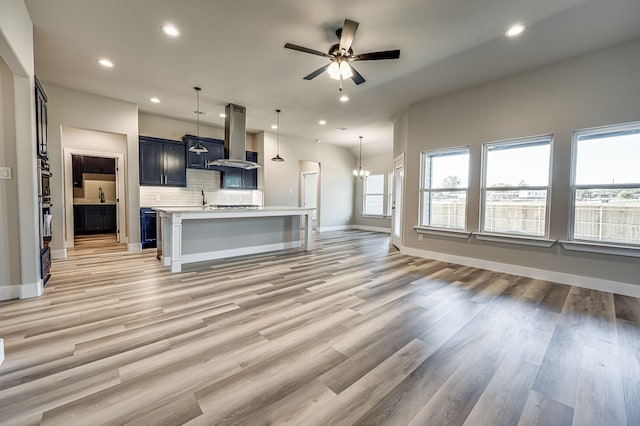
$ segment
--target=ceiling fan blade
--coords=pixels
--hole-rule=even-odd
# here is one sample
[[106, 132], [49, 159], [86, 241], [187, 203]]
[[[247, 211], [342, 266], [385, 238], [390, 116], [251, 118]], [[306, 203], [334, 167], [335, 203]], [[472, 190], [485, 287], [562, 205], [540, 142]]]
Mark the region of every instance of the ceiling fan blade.
[[350, 60], [358, 60], [362, 61], [367, 60], [377, 60], [394, 59], [398, 59], [400, 56], [400, 50], [391, 50], [387, 51], [383, 51], [360, 54], [355, 56]]
[[328, 64], [314, 71], [308, 75], [304, 77], [302, 78], [306, 80], [311, 80], [324, 72], [331, 64], [331, 63]]
[[289, 43], [287, 43], [283, 46], [286, 48], [311, 54], [329, 58], [330, 56], [326, 53], [322, 52], [312, 49], [296, 45]]
[[359, 23], [346, 18], [341, 32], [339, 48], [341, 52], [348, 52], [354, 39]]
[[350, 66], [353, 74], [351, 78], [357, 86], [365, 82], [366, 81], [364, 77], [352, 66]]

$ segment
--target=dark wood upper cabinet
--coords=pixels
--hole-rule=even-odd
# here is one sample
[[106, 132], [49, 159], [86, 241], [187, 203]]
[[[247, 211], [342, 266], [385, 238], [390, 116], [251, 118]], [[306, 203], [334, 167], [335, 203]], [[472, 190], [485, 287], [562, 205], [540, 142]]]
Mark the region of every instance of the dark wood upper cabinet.
[[[257, 169], [245, 170], [240, 168], [224, 167], [221, 182], [221, 187], [227, 189], [257, 189]], [[246, 151], [245, 159], [248, 161], [257, 162], [258, 160], [258, 152]]]
[[[222, 171], [219, 166], [208, 166], [207, 162], [223, 158], [224, 158], [224, 141], [218, 139], [199, 137], [187, 134], [182, 138], [185, 143], [187, 162], [187, 168]], [[188, 150], [199, 143], [208, 150], [208, 152], [199, 154]]]
[[48, 159], [47, 142], [48, 144], [48, 120], [47, 101], [47, 97], [45, 92], [37, 78], [35, 78], [35, 102], [36, 124], [36, 132], [37, 154], [39, 158]]
[[167, 186], [186, 187], [186, 164], [185, 147], [183, 142], [144, 136], [139, 136], [139, 173], [140, 185], [157, 186]]

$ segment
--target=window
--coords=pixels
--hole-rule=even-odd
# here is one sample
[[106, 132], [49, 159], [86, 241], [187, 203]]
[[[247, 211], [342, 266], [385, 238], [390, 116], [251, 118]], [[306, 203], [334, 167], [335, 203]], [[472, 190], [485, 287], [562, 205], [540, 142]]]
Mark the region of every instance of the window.
[[393, 180], [394, 182], [393, 175], [393, 171], [387, 173], [387, 199], [386, 212], [386, 216], [391, 217], [392, 213], [393, 203]]
[[469, 148], [457, 148], [455, 149], [422, 152], [421, 156], [420, 215], [420, 226], [446, 228], [460, 230], [466, 229], [466, 206], [468, 182], [469, 160]]
[[364, 198], [363, 215], [380, 216], [384, 216], [384, 174], [372, 174], [365, 178], [364, 187]]
[[573, 138], [572, 195], [572, 203], [570, 239], [590, 241], [608, 244], [640, 245], [640, 122], [576, 131]]
[[481, 192], [481, 232], [512, 234], [521, 236], [544, 237], [548, 235], [548, 225], [551, 151], [552, 135], [541, 137], [517, 139], [503, 142], [483, 144], [483, 175]]

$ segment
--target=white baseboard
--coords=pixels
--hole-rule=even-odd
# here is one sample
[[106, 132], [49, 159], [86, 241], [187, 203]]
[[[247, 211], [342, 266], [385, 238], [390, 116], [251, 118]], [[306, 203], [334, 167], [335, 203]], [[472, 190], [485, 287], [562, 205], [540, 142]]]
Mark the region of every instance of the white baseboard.
[[391, 228], [383, 227], [379, 227], [360, 225], [352, 225], [350, 229], [354, 229], [368, 231], [386, 233], [391, 233]]
[[[187, 254], [182, 254], [182, 263], [184, 264], [232, 257], [269, 252], [301, 247], [301, 241], [293, 241], [293, 242], [278, 243], [256, 246], [221, 250], [201, 253]], [[163, 257], [163, 262], [166, 266], [170, 265], [171, 260], [170, 257]]]
[[67, 250], [65, 249], [61, 249], [63, 250], [51, 250], [51, 259], [66, 259], [67, 257]]
[[318, 228], [317, 232], [327, 232], [331, 231], [348, 230], [353, 229], [351, 225], [339, 225], [337, 226], [325, 226]]
[[1, 286], [0, 287], [0, 301], [6, 300], [17, 299], [19, 296], [19, 285], [3, 285]]
[[140, 243], [127, 243], [127, 250], [130, 251], [141, 251], [142, 249], [142, 244]]
[[640, 297], [640, 285], [571, 274], [534, 268], [455, 255], [431, 251], [422, 250], [406, 247], [401, 247], [400, 251], [405, 254], [418, 257], [448, 262], [468, 266], [532, 278], [596, 290], [615, 293], [635, 297]]
[[21, 284], [19, 287], [19, 298], [22, 299], [37, 297], [42, 296], [44, 289], [44, 285], [41, 279], [37, 283], [29, 284]]
[[1, 366], [3, 362], [5, 357], [4, 352], [4, 341], [1, 337], [0, 339], [0, 364]]
[[43, 281], [38, 279], [38, 282], [29, 284], [6, 285], [0, 286], [0, 301], [5, 300], [18, 299], [24, 299], [29, 298], [38, 297], [42, 295], [44, 291]]

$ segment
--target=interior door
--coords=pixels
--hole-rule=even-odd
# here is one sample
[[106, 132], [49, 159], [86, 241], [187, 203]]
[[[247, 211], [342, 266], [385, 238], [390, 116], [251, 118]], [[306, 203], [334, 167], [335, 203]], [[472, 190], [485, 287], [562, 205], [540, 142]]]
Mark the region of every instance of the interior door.
[[116, 186], [115, 184], [116, 191], [116, 211], [115, 215], [116, 227], [116, 240], [119, 244], [121, 241], [121, 235], [120, 231], [122, 223], [121, 224], [121, 219], [124, 215], [121, 209], [120, 196], [121, 198], [120, 188], [121, 180], [124, 176], [120, 173], [121, 165], [118, 160], [120, 159], [116, 158], [112, 160], [114, 164], [114, 172], [116, 176]]
[[[309, 173], [303, 173], [304, 185], [303, 187], [304, 207], [317, 209], [317, 190], [318, 174], [314, 172]], [[317, 217], [317, 210], [314, 210], [312, 214], [312, 219], [314, 222], [315, 227], [315, 221]]]
[[392, 244], [398, 248], [402, 247], [402, 238], [403, 194], [404, 170], [404, 154], [402, 154], [395, 159], [394, 158], [393, 181], [392, 214], [392, 225], [391, 240]]

